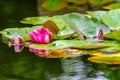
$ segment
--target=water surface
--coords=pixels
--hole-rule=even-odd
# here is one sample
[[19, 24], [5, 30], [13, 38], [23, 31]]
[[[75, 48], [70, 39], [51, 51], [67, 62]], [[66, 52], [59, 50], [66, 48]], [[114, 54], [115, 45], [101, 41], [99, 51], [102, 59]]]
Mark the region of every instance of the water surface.
[[[51, 59], [41, 58], [35, 55], [33, 54], [35, 53], [30, 53], [27, 48], [23, 48], [25, 49], [23, 51], [19, 53], [15, 53], [12, 46], [10, 49], [6, 44], [5, 44], [0, 41], [0, 80], [119, 80], [120, 78], [120, 65], [114, 65], [98, 64], [87, 61], [87, 56], [80, 57], [76, 57], [61, 59]], [[21, 27], [32, 26], [30, 25], [21, 24], [19, 21], [26, 17], [34, 16], [38, 16], [37, 10], [36, 8], [37, 4], [35, 0], [1, 0], [0, 3], [0, 30], [7, 28]]]

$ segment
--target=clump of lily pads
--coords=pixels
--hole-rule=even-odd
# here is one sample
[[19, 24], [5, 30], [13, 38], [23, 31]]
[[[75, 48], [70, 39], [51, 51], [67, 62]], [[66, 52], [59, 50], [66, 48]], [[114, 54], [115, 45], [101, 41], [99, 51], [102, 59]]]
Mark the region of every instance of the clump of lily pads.
[[53, 58], [63, 58], [77, 56], [89, 55], [91, 56], [87, 59], [93, 62], [99, 63], [114, 64], [120, 64], [120, 42], [119, 44], [120, 38], [120, 34], [119, 36], [120, 30], [120, 9], [113, 9], [115, 10], [107, 11], [99, 11], [87, 12], [87, 14], [73, 13], [66, 14], [62, 15], [58, 15], [50, 17], [48, 16], [29, 17], [22, 20], [21, 22], [25, 24], [33, 24], [33, 26], [32, 27], [14, 28], [10, 28], [0, 31], [1, 36], [3, 39], [7, 39], [7, 41], [4, 40], [2, 41], [10, 46], [14, 46], [15, 53], [16, 52], [21, 52], [24, 47], [27, 47], [31, 53], [34, 53], [40, 57]]

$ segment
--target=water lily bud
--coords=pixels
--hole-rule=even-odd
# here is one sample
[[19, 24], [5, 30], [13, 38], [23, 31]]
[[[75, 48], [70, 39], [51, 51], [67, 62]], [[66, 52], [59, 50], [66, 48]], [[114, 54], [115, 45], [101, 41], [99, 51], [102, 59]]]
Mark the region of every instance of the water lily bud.
[[50, 34], [50, 30], [47, 28], [41, 27], [35, 30], [30, 32], [30, 36], [33, 41], [33, 42], [43, 44], [49, 43], [50, 41], [51, 35]]

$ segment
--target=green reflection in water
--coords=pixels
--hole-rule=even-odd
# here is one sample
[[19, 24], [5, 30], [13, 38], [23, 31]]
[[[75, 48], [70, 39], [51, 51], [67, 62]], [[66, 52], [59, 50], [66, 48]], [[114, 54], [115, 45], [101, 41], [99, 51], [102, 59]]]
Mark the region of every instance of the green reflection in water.
[[[47, 59], [36, 56], [32, 53], [31, 54], [27, 48], [26, 48], [20, 53], [18, 53], [18, 54], [13, 51], [13, 47], [9, 48], [8, 47], [8, 46], [0, 41], [0, 80], [119, 80], [120, 78], [120, 66], [118, 65], [111, 66], [113, 65], [99, 64], [91, 63], [86, 60], [88, 59], [84, 57], [86, 56], [81, 57], [77, 57], [61, 59]], [[30, 26], [28, 25], [24, 25], [20, 23], [19, 22], [19, 21], [26, 17], [35, 16], [37, 16], [37, 11], [36, 7], [37, 1], [33, 0], [32, 1], [28, 0], [11, 0], [13, 1], [7, 0], [1, 0], [0, 3], [0, 30], [10, 27], [15, 27]]]

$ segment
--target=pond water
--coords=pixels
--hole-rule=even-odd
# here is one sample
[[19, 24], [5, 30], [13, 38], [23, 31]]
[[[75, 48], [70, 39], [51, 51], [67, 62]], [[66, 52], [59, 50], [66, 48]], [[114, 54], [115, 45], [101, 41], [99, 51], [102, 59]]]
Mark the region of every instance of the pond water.
[[[39, 57], [29, 52], [27, 48], [23, 48], [25, 49], [23, 51], [19, 53], [15, 53], [12, 46], [10, 49], [6, 44], [5, 44], [0, 41], [0, 80], [119, 80], [120, 78], [120, 65], [116, 65], [98, 64], [87, 61], [87, 56], [78, 57], [74, 57], [61, 59], [48, 59]], [[7, 28], [19, 27], [28, 26], [32, 26], [30, 25], [25, 25], [20, 23], [19, 21], [26, 17], [34, 16], [38, 16], [37, 9], [36, 10], [37, 3], [35, 2], [38, 2], [34, 0], [28, 1], [30, 0], [11, 0], [13, 1], [7, 0], [0, 0], [0, 30]]]

